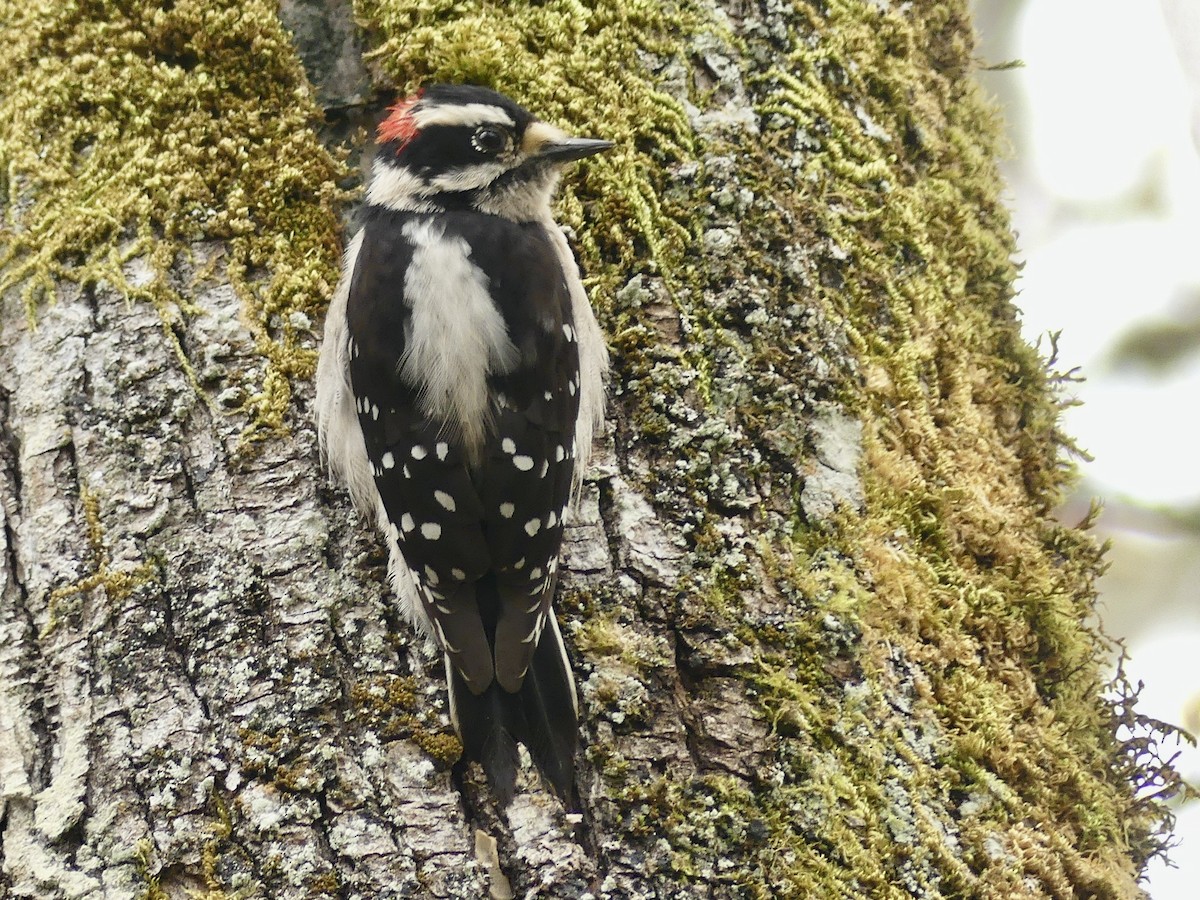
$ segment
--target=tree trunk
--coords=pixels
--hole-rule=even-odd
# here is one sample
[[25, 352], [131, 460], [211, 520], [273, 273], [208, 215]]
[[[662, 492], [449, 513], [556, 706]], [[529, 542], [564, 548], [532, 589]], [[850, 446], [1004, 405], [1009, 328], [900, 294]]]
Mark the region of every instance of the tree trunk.
[[[1132, 712], [1127, 694], [1105, 700], [1103, 641], [1089, 623], [1101, 554], [1086, 535], [1049, 515], [1069, 474], [1053, 376], [1020, 337], [1013, 304], [1014, 248], [994, 166], [998, 126], [974, 85], [966, 2], [763, 1], [474, 3], [285, 2], [289, 34], [267, 0], [28, 4], [5, 0], [0, 68], [0, 153], [6, 168], [0, 335], [0, 897], [1133, 897], [1146, 859], [1162, 850], [1173, 774], [1157, 760], [1158, 734]], [[607, 429], [568, 536], [558, 606], [581, 690], [583, 821], [574, 826], [532, 778], [509, 810], [498, 810], [448, 727], [440, 662], [401, 624], [385, 587], [385, 551], [320, 469], [309, 411], [319, 323], [336, 275], [348, 167], [321, 144], [423, 80], [487, 82], [575, 132], [618, 140], [621, 149], [572, 173], [560, 204], [615, 357]]]

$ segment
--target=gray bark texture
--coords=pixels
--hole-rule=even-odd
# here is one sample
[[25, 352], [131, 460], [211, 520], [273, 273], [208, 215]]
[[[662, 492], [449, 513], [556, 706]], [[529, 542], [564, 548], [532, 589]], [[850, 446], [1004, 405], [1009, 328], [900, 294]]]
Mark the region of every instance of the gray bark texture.
[[[0, 61], [0, 161], [5, 162], [0, 290], [0, 898], [328, 898], [1137, 897], [1144, 862], [1160, 849], [1173, 773], [1157, 759], [1157, 733], [1107, 694], [1090, 613], [1100, 556], [1084, 534], [1055, 524], [1049, 512], [1066, 477], [1051, 375], [1019, 336], [1012, 304], [1012, 242], [993, 165], [997, 127], [971, 81], [971, 35], [963, 4], [938, 2], [453, 3], [163, 2], [1, 5], [7, 61]], [[618, 154], [572, 175], [561, 206], [614, 354], [609, 418], [567, 535], [558, 608], [585, 710], [578, 770], [585, 811], [577, 823], [532, 778], [508, 810], [496, 809], [478, 769], [458, 764], [439, 658], [401, 622], [386, 588], [385, 550], [321, 471], [310, 414], [312, 366], [354, 191], [345, 158], [390, 96], [432, 79], [489, 82], [561, 125], [620, 142]]]

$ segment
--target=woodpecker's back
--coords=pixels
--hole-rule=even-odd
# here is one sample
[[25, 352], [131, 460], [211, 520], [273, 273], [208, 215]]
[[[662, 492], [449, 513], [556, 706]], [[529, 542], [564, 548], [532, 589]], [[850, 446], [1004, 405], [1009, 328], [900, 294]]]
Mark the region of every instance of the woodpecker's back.
[[481, 762], [502, 803], [512, 798], [518, 762], [516, 740], [525, 744], [539, 770], [569, 806], [576, 803], [573, 760], [577, 738], [577, 703], [570, 666], [551, 605], [556, 583], [564, 515], [603, 413], [604, 344], [566, 240], [551, 218], [550, 202], [562, 163], [611, 147], [606, 141], [568, 138], [498, 93], [479, 87], [434, 86], [392, 108], [379, 129], [379, 146], [360, 231], [347, 249], [342, 278], [329, 310], [317, 376], [317, 416], [322, 448], [332, 469], [347, 482], [356, 505], [376, 518], [389, 546], [391, 584], [408, 616], [438, 642], [446, 662], [451, 716], [468, 756]]

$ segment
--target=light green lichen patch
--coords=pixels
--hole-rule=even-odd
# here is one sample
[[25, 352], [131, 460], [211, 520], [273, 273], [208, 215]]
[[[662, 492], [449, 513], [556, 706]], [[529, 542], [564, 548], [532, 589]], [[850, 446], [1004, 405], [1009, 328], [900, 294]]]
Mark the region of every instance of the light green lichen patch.
[[[171, 270], [192, 241], [224, 240], [227, 270], [244, 306], [244, 323], [252, 332], [264, 362], [252, 372], [229, 374], [243, 384], [249, 437], [281, 428], [295, 379], [312, 376], [316, 353], [299, 345], [325, 304], [335, 278], [339, 242], [336, 206], [341, 165], [326, 152], [312, 128], [320, 120], [295, 54], [270, 2], [64, 3], [46, 2], [0, 2], [0, 111], [0, 161], [6, 205], [0, 233], [0, 291], [17, 291], [33, 324], [40, 304], [54, 300], [56, 283], [109, 284], [133, 301], [152, 303], [163, 318], [164, 334], [191, 375], [178, 320], [196, 312], [187, 302], [191, 287], [174, 283]], [[152, 278], [130, 281], [122, 265], [136, 256], [151, 261]]]

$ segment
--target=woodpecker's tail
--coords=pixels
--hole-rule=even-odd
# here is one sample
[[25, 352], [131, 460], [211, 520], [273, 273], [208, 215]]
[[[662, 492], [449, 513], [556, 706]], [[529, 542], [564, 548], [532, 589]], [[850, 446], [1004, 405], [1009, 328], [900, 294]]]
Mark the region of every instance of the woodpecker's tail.
[[519, 762], [516, 741], [524, 744], [540, 774], [570, 811], [578, 811], [574, 760], [578, 731], [576, 699], [573, 678], [557, 623], [552, 610], [519, 692], [506, 692], [495, 679], [482, 694], [474, 695], [446, 656], [451, 717], [463, 743], [466, 757], [481, 762], [493, 791], [503, 807], [513, 799]]

